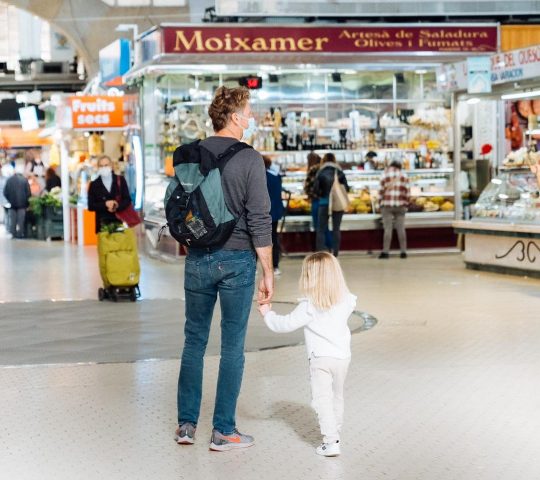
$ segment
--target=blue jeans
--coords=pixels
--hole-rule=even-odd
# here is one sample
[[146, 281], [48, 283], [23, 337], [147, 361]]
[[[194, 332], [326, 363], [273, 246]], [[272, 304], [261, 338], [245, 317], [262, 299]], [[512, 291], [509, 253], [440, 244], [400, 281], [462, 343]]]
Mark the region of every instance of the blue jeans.
[[[317, 232], [319, 221], [319, 215], [320, 199], [313, 199], [311, 205], [311, 210], [313, 226], [315, 232]], [[332, 234], [327, 226], [325, 233], [325, 246], [329, 249], [327, 250], [332, 250], [333, 241], [332, 238]]]
[[214, 307], [219, 292], [221, 311], [221, 354], [213, 420], [213, 427], [224, 435], [231, 434], [236, 427], [235, 413], [242, 380], [244, 364], [244, 346], [248, 320], [253, 300], [256, 265], [256, 256], [254, 251], [215, 250], [211, 251], [190, 249], [185, 262], [185, 287], [186, 307], [185, 340], [181, 363], [178, 385], [177, 403], [178, 407], [178, 423], [190, 422], [196, 425], [199, 417], [201, 403], [204, 356], [208, 340]]

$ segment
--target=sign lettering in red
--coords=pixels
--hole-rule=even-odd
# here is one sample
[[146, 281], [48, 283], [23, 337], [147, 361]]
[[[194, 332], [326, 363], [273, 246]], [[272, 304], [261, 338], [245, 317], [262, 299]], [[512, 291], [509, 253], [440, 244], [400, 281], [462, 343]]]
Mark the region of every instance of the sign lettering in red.
[[197, 26], [170, 26], [162, 27], [163, 37], [163, 54], [225, 54], [316, 53], [425, 52], [497, 52], [498, 29], [497, 25], [485, 26], [379, 26], [338, 25], [310, 27], [302, 26], [274, 26], [270, 27], [233, 25], [225, 27]]

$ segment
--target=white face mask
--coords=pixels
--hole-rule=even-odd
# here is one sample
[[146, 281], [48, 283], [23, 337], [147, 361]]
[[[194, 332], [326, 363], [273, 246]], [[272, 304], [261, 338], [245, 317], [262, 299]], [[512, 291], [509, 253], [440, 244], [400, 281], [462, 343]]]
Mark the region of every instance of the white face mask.
[[[249, 139], [256, 133], [257, 129], [257, 124], [254, 118], [249, 116], [248, 121], [248, 127], [245, 129], [243, 131], [242, 141], [245, 141]], [[245, 118], [247, 117], [242, 117]]]
[[111, 176], [112, 174], [112, 168], [108, 166], [104, 166], [106, 167], [100, 167], [98, 170], [98, 172], [99, 176], [104, 177], [106, 178]]

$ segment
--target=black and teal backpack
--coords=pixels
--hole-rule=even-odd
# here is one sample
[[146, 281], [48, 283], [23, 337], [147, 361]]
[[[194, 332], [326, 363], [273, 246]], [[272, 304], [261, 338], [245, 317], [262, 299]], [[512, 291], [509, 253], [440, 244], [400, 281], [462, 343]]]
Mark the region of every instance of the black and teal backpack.
[[202, 145], [199, 140], [189, 144], [183, 145], [177, 148], [173, 155], [173, 164], [175, 175], [167, 188], [164, 201], [167, 224], [170, 234], [180, 243], [185, 246], [198, 248], [219, 247], [224, 245], [231, 235], [238, 220], [228, 207], [225, 200], [222, 184], [222, 176], [223, 170], [228, 160], [241, 150], [252, 147], [242, 142], [235, 143], [217, 157]]

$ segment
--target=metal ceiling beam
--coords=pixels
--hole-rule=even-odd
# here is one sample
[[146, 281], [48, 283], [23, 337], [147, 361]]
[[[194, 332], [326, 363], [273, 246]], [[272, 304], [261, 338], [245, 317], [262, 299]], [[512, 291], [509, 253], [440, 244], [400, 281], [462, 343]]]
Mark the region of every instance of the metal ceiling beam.
[[112, 7], [99, 0], [2, 0], [3, 2], [29, 12], [49, 22], [54, 28], [68, 38], [84, 62], [89, 74], [93, 76], [98, 70], [98, 52], [102, 48], [120, 37], [130, 38], [130, 34], [115, 32], [116, 26], [121, 23], [137, 24], [141, 33], [159, 24], [166, 22], [190, 22], [190, 7], [135, 7], [131, 8], [121, 7]]

